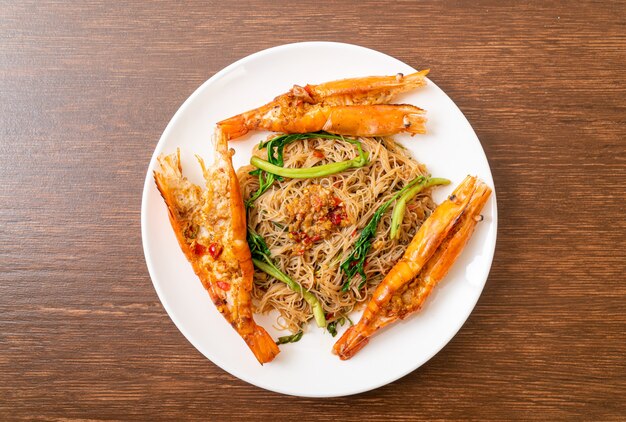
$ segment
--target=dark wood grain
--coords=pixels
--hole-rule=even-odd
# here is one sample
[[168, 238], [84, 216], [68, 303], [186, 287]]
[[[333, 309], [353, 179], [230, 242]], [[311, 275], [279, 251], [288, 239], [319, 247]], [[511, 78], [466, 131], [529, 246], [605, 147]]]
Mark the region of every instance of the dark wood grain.
[[[106, 419], [233, 420], [249, 419], [412, 420], [474, 419], [479, 420], [626, 420], [626, 101], [626, 2], [383, 2], [316, 2], [310, 6], [256, 0], [247, 2], [156, 2], [148, 3], [0, 1], [0, 303], [0, 420]], [[388, 53], [416, 67], [432, 67], [432, 79], [453, 98], [471, 122], [485, 149], [495, 177], [500, 216], [497, 251], [487, 286], [469, 321], [447, 347], [419, 370], [383, 388], [353, 397], [321, 400], [286, 397], [253, 387], [227, 374], [200, 355], [175, 328], [158, 301], [144, 263], [140, 232], [140, 200], [147, 164], [163, 128], [186, 97], [208, 77], [239, 58], [271, 46], [303, 40], [333, 40], [359, 44]]]

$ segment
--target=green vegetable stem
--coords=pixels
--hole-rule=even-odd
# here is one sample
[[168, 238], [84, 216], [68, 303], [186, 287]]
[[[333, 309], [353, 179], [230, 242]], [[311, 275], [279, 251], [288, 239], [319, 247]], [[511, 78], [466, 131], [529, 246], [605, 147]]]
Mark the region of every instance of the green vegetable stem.
[[277, 346], [278, 345], [289, 343], [293, 343], [297, 342], [301, 339], [303, 335], [303, 331], [298, 331], [298, 332], [292, 335], [284, 336], [279, 337], [276, 342]]
[[399, 197], [393, 209], [390, 236], [391, 239], [396, 239], [399, 235], [401, 226], [406, 210], [406, 204], [425, 188], [437, 185], [447, 185], [451, 182], [447, 179], [439, 178], [430, 178], [422, 181], [406, 191]]
[[[266, 161], [258, 157], [252, 157], [251, 162], [257, 169], [250, 172], [249, 174], [258, 176], [259, 180], [259, 188], [246, 202], [246, 207], [251, 207], [256, 199], [257, 199], [277, 180], [282, 180], [283, 177], [296, 178], [311, 178], [322, 177], [338, 173], [348, 169], [362, 167], [369, 163], [368, 154], [362, 151], [361, 143], [355, 140], [351, 140], [347, 139], [342, 136], [330, 134], [325, 132], [316, 132], [312, 133], [281, 135], [259, 144], [259, 149], [266, 148], [268, 153]], [[352, 160], [318, 166], [308, 169], [284, 169], [284, 147], [289, 144], [295, 141], [315, 138], [344, 140], [345, 141], [357, 145], [359, 156]]]
[[322, 305], [313, 293], [309, 292], [296, 282], [277, 268], [271, 259], [270, 251], [263, 238], [252, 230], [248, 229], [248, 243], [250, 247], [253, 262], [256, 267], [267, 274], [286, 284], [292, 290], [302, 295], [305, 301], [311, 306], [313, 315], [317, 325], [320, 327], [326, 327], [326, 321]]
[[250, 163], [254, 166], [268, 173], [278, 176], [300, 179], [313, 178], [319, 178], [339, 173], [352, 168], [359, 168], [365, 166], [369, 161], [367, 153], [362, 151], [360, 144], [358, 144], [359, 156], [350, 160], [326, 164], [309, 168], [285, 168], [270, 163], [255, 156], [251, 158]]

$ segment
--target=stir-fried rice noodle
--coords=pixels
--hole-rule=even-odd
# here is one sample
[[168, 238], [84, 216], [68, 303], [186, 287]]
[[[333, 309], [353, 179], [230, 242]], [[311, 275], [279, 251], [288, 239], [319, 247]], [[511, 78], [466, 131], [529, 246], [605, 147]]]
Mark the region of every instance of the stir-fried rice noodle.
[[[410, 156], [409, 152], [390, 138], [360, 138], [364, 150], [370, 153], [370, 164], [364, 167], [317, 179], [285, 179], [276, 182], [256, 200], [248, 212], [248, 225], [265, 239], [277, 267], [305, 288], [314, 293], [323, 305], [328, 321], [339, 319], [369, 300], [375, 288], [402, 255], [418, 229], [435, 207], [428, 190], [423, 191], [408, 203], [398, 240], [390, 240], [391, 215], [392, 207], [383, 215], [366, 260], [365, 271], [367, 280], [360, 290], [361, 278], [358, 274], [353, 277], [348, 291], [343, 292], [342, 287], [347, 279], [339, 266], [352, 251], [362, 229], [370, 220], [374, 212], [395, 193], [413, 179], [421, 175], [428, 175], [425, 167]], [[252, 294], [259, 312], [264, 313], [276, 309], [280, 314], [275, 326], [295, 331], [306, 329], [306, 322], [312, 318], [311, 308], [301, 295], [292, 291], [283, 283], [255, 268], [255, 280]], [[348, 160], [358, 156], [355, 146], [342, 140], [324, 139], [311, 139], [293, 142], [285, 147], [284, 166], [291, 168], [306, 168], [318, 165]], [[258, 189], [258, 177], [247, 174], [255, 168], [247, 166], [240, 169], [238, 173], [244, 199], [248, 198]], [[266, 160], [268, 150], [255, 148], [253, 153]]]

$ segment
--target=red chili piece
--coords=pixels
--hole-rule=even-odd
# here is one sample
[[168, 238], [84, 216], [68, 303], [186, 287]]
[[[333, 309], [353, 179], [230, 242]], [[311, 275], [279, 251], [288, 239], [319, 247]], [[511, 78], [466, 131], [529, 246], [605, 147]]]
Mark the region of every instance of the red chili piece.
[[223, 248], [220, 244], [216, 243], [211, 243], [209, 246], [208, 251], [211, 256], [213, 259], [217, 259], [221, 254], [223, 250]]
[[198, 243], [196, 243], [194, 247], [194, 253], [199, 256], [204, 255], [206, 252], [206, 247]]
[[340, 225], [342, 221], [342, 217], [340, 213], [337, 213], [333, 212], [329, 214], [329, 218], [333, 225]]
[[231, 288], [230, 284], [223, 281], [217, 281], [217, 283], [216, 283], [219, 288], [225, 291], [231, 290], [229, 289]]

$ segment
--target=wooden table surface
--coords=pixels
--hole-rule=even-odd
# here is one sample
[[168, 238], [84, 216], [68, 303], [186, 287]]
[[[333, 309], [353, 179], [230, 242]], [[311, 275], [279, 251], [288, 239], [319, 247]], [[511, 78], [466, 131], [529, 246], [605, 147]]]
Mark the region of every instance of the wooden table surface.
[[[256, 0], [247, 2], [160, 2], [148, 3], [0, 1], [0, 35], [0, 420], [107, 419], [232, 420], [251, 419], [356, 420], [466, 419], [489, 420], [626, 420], [626, 201], [626, 4], [622, 2], [427, 2], [316, 2], [311, 6]], [[146, 268], [140, 236], [140, 202], [147, 165], [162, 131], [178, 107], [202, 82], [236, 59], [275, 45], [306, 40], [330, 40], [358, 44], [388, 53], [417, 68], [432, 67], [431, 78], [460, 106], [481, 139], [494, 174], [500, 217], [497, 250], [487, 285], [471, 317], [458, 334], [440, 353], [412, 374], [377, 390], [346, 398], [306, 399], [285, 396], [256, 388], [224, 372], [197, 352], [174, 326], [156, 296]]]

